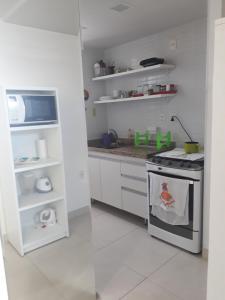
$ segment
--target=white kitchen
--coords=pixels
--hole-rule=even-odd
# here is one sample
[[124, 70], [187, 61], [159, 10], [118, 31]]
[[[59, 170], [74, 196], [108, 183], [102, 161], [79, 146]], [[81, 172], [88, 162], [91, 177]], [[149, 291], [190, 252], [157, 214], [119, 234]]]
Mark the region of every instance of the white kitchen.
[[[82, 1], [81, 6], [81, 18], [83, 49], [82, 53], [88, 145], [90, 186], [92, 202], [95, 257], [96, 287], [102, 299], [206, 299], [207, 258], [208, 254], [208, 220], [204, 217], [207, 212], [206, 204], [203, 209], [204, 138], [205, 132], [207, 32], [207, 3], [203, 1], [178, 1], [174, 6], [169, 2], [158, 1], [149, 9], [149, 1], [128, 1], [124, 2]], [[182, 213], [175, 217], [168, 208], [178, 197], [183, 206]], [[163, 193], [172, 199], [162, 209], [162, 197]], [[152, 203], [156, 198], [162, 195], [158, 203]], [[162, 12], [159, 19], [158, 11]]]
[[223, 190], [225, 141], [223, 137], [223, 123], [225, 111], [224, 95], [225, 31], [225, 1], [220, 0], [40, 0], [0, 0], [0, 143], [2, 147], [0, 158], [0, 298], [5, 300], [73, 300], [120, 300], [145, 299], [174, 300], [224, 300], [225, 290], [224, 282], [225, 274], [224, 260], [225, 246], [223, 239], [225, 221], [224, 217], [225, 203], [221, 194]]

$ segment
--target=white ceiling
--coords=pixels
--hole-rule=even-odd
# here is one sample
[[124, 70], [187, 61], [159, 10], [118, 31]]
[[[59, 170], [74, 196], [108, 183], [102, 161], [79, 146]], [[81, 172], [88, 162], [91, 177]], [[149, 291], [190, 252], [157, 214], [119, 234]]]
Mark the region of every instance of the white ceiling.
[[3, 21], [19, 25], [31, 27], [57, 32], [75, 35], [77, 35], [79, 31], [79, 17], [78, 0], [0, 0], [0, 17]]
[[[168, 28], [177, 26], [202, 17], [207, 16], [207, 0], [80, 0], [81, 20], [81, 25], [88, 28], [81, 31], [85, 47], [107, 48], [142, 37], [159, 32]], [[127, 10], [120, 13], [109, 9], [118, 4], [126, 4], [131, 7]]]

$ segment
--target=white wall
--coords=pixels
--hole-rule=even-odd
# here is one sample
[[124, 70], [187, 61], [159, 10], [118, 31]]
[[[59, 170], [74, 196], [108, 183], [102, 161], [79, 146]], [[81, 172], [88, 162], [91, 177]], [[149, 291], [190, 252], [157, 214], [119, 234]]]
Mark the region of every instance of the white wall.
[[[199, 141], [202, 145], [204, 142], [204, 116], [205, 94], [205, 81], [206, 41], [206, 19], [202, 19], [150, 36], [109, 49], [105, 51], [105, 61], [114, 61], [121, 66], [125, 65], [130, 66], [132, 58], [142, 59], [156, 56], [166, 58], [167, 62], [176, 64], [176, 69], [170, 74], [170, 80], [178, 85], [179, 92], [177, 96], [168, 103], [161, 101], [153, 104], [149, 102], [114, 104], [108, 105], [108, 126], [117, 130], [120, 136], [126, 136], [129, 128], [145, 130], [150, 126], [158, 126], [171, 129], [178, 144], [182, 144], [187, 138], [183, 132], [177, 124], [170, 122], [170, 116], [174, 114], [180, 116], [184, 124], [193, 137], [193, 139]], [[109, 81], [107, 84], [107, 93], [111, 93], [113, 89], [133, 88], [137, 86], [138, 78], [130, 79]], [[171, 39], [177, 39], [178, 50], [170, 50], [169, 43]], [[165, 115], [165, 120], [161, 122], [160, 117], [161, 114]]]
[[222, 196], [224, 188], [224, 163], [225, 143], [225, 139], [221, 138], [224, 134], [224, 122], [225, 108], [224, 95], [225, 73], [224, 65], [225, 63], [225, 42], [224, 38], [225, 32], [225, 19], [223, 19], [217, 23], [215, 37], [214, 65], [213, 80], [213, 89], [211, 105], [212, 109], [211, 114], [211, 149], [209, 158], [210, 160], [210, 168], [209, 170], [211, 174], [209, 191], [210, 195], [210, 216], [209, 255], [208, 284], [208, 300], [218, 299], [219, 300], [223, 300], [225, 296], [225, 286], [224, 282], [225, 276], [225, 242], [224, 238], [225, 218], [225, 204], [224, 197]]
[[103, 50], [95, 49], [84, 49], [82, 52], [83, 68], [84, 88], [88, 90], [90, 94], [90, 98], [86, 103], [86, 113], [87, 131], [88, 139], [92, 139], [99, 138], [107, 129], [107, 125], [106, 106], [95, 105], [93, 102], [99, 99], [99, 97], [105, 95], [105, 90], [103, 82], [93, 82], [92, 79], [94, 75], [93, 72], [93, 67], [96, 62], [103, 58]]
[[3, 252], [1, 240], [0, 238], [0, 299], [5, 300], [9, 299], [8, 298], [8, 294], [6, 282], [5, 270], [3, 258]]
[[11, 86], [54, 87], [58, 88], [61, 113], [63, 140], [63, 144], [65, 159], [66, 187], [68, 200], [68, 207], [70, 211], [78, 209], [89, 204], [89, 194], [87, 170], [87, 157], [86, 130], [83, 94], [80, 48], [80, 42], [78, 37], [23, 27], [0, 22], [0, 85], [5, 86]]
[[222, 0], [208, 0], [208, 8], [207, 31], [207, 67], [206, 90], [206, 107], [205, 138], [205, 153], [206, 157], [205, 162], [205, 167], [204, 190], [204, 220], [203, 245], [205, 249], [209, 249], [209, 222], [210, 200], [210, 189], [211, 175], [210, 171], [212, 138], [212, 86], [213, 78], [214, 56], [214, 38], [215, 24], [215, 20], [222, 16]]

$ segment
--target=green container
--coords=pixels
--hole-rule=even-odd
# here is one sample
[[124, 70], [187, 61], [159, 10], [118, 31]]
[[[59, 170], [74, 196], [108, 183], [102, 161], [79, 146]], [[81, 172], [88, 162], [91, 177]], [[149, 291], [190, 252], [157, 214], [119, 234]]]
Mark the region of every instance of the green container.
[[199, 143], [197, 142], [185, 142], [184, 145], [184, 149], [187, 154], [198, 153], [199, 153], [200, 149]]

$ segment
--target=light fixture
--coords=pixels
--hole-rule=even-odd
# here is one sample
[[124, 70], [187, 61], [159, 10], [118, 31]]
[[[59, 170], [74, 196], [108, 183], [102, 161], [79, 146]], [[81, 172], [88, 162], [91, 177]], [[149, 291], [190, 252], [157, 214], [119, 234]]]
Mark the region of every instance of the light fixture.
[[111, 10], [113, 10], [120, 13], [121, 12], [122, 12], [129, 9], [130, 7], [128, 5], [124, 4], [120, 3], [122, 4], [119, 4], [113, 7], [111, 7]]

